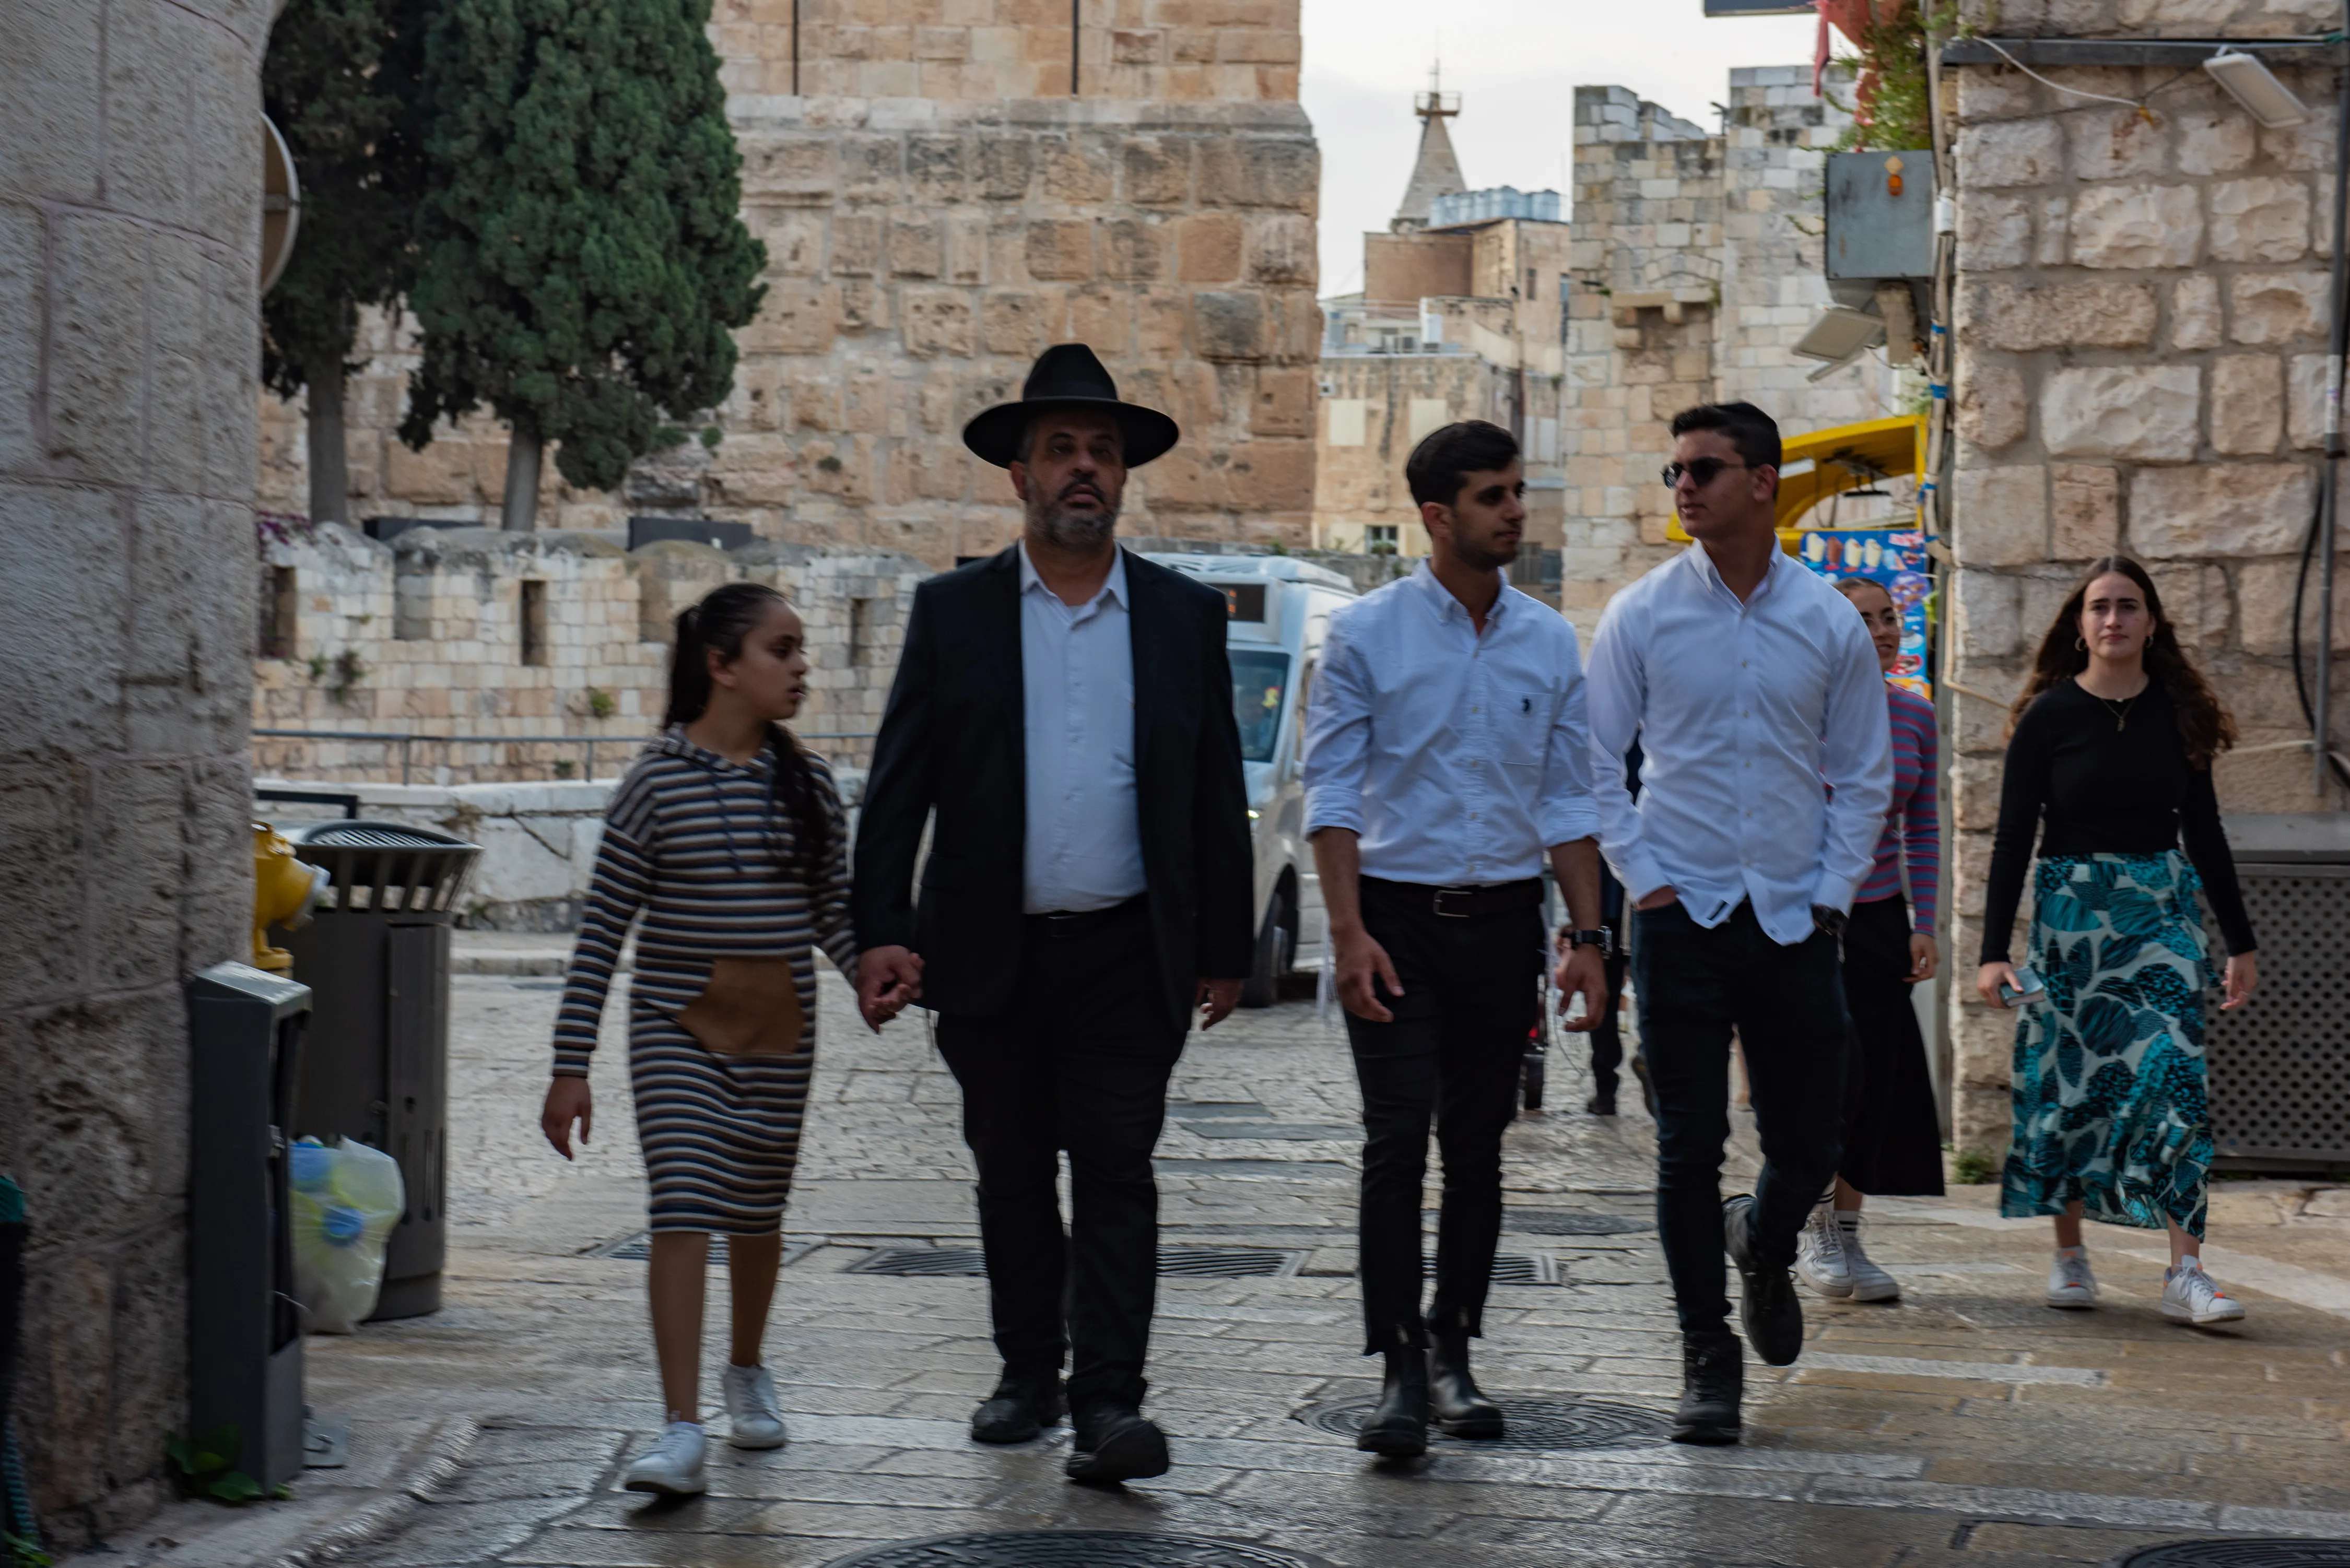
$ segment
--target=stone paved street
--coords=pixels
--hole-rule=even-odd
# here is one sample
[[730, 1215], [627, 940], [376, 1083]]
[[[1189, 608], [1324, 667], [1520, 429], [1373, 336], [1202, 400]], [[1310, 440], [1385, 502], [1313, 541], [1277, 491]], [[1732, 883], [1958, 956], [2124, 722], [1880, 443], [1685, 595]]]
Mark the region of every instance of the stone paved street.
[[[1174, 1437], [1176, 1469], [1123, 1490], [1086, 1490], [1061, 1479], [1063, 1432], [1011, 1450], [971, 1445], [963, 1423], [993, 1379], [982, 1281], [846, 1272], [877, 1249], [975, 1242], [955, 1091], [913, 1014], [877, 1039], [857, 1029], [846, 986], [827, 975], [817, 1108], [788, 1233], [814, 1244], [785, 1269], [769, 1348], [795, 1439], [785, 1451], [741, 1455], [715, 1442], [707, 1499], [656, 1506], [615, 1490], [619, 1460], [658, 1418], [639, 1262], [588, 1255], [644, 1223], [617, 1027], [595, 1066], [601, 1119], [589, 1158], [568, 1168], [545, 1150], [535, 1126], [557, 981], [471, 975], [455, 980], [451, 1303], [440, 1315], [309, 1342], [312, 1403], [353, 1420], [353, 1472], [313, 1471], [281, 1511], [290, 1537], [332, 1531], [336, 1493], [401, 1445], [440, 1444], [418, 1506], [345, 1560], [380, 1568], [493, 1563], [795, 1568], [881, 1542], [975, 1529], [1079, 1526], [1173, 1530], [1269, 1542], [1351, 1568], [1616, 1564], [2094, 1564], [2142, 1542], [2228, 1532], [2350, 1536], [2348, 1191], [2237, 1181], [2214, 1197], [2214, 1268], [2251, 1306], [2242, 1333], [2199, 1334], [2158, 1317], [2159, 1238], [2098, 1231], [2091, 1238], [2110, 1304], [2093, 1315], [2043, 1308], [2043, 1228], [1993, 1218], [1991, 1188], [1882, 1206], [1871, 1244], [1909, 1288], [1898, 1305], [1806, 1304], [1810, 1345], [1787, 1374], [1749, 1365], [1748, 1443], [1731, 1450], [1680, 1449], [1635, 1433], [1596, 1448], [1484, 1451], [1450, 1441], [1420, 1463], [1377, 1465], [1300, 1414], [1376, 1388], [1359, 1345], [1351, 1255], [1356, 1096], [1341, 1034], [1300, 1000], [1193, 1037], [1160, 1152], [1168, 1244], [1256, 1245], [1305, 1254], [1288, 1278], [1162, 1281], [1150, 1409]], [[1581, 1070], [1555, 1061], [1548, 1113], [1510, 1133], [1508, 1253], [1547, 1261], [1557, 1283], [1498, 1286], [1480, 1363], [1490, 1390], [1656, 1413], [1678, 1393], [1677, 1343], [1651, 1230], [1649, 1127], [1632, 1104], [1615, 1123], [1584, 1116]], [[224, 1536], [167, 1549], [154, 1529], [127, 1561], [254, 1562]]]

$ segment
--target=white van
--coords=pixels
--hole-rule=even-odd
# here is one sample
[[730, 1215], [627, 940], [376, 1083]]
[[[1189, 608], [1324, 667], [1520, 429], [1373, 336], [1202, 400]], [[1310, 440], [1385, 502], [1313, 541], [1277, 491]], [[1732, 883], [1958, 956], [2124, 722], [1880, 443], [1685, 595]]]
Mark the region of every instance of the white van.
[[1225, 594], [1230, 612], [1228, 645], [1253, 833], [1259, 935], [1253, 972], [1242, 991], [1242, 1005], [1261, 1008], [1276, 1000], [1279, 979], [1295, 969], [1319, 967], [1326, 940], [1326, 922], [1310, 845], [1305, 840], [1302, 758], [1305, 701], [1332, 611], [1358, 597], [1348, 579], [1331, 569], [1293, 557], [1151, 553], [1148, 558], [1217, 587]]

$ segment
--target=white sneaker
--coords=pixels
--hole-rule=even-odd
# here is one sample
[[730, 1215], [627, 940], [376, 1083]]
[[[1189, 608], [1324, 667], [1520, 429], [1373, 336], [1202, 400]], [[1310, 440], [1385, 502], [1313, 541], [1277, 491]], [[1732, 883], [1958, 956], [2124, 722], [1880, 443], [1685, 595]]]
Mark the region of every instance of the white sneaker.
[[2220, 1290], [2202, 1269], [2199, 1259], [2189, 1256], [2177, 1267], [2167, 1271], [2160, 1309], [2167, 1318], [2202, 1326], [2241, 1321], [2246, 1314], [2243, 1305]]
[[771, 1449], [784, 1447], [788, 1440], [771, 1376], [764, 1366], [745, 1367], [728, 1365], [723, 1377], [723, 1398], [730, 1420], [729, 1445], [742, 1449]]
[[2098, 1302], [2098, 1290], [2085, 1248], [2059, 1249], [2054, 1260], [2048, 1282], [2046, 1303], [2050, 1307], [2069, 1310], [2093, 1309]]
[[1841, 1236], [1842, 1250], [1851, 1281], [1851, 1299], [1859, 1302], [1892, 1301], [1900, 1295], [1900, 1286], [1894, 1277], [1866, 1255], [1860, 1238], [1861, 1210], [1835, 1210], [1835, 1219]]
[[1831, 1298], [1848, 1298], [1854, 1294], [1854, 1277], [1846, 1257], [1844, 1233], [1836, 1223], [1832, 1210], [1832, 1199], [1824, 1199], [1814, 1207], [1799, 1237], [1794, 1271], [1797, 1277], [1818, 1294]]
[[701, 1424], [680, 1421], [667, 1424], [650, 1447], [628, 1464], [623, 1480], [624, 1490], [681, 1496], [700, 1495], [707, 1490], [702, 1472], [707, 1438]]

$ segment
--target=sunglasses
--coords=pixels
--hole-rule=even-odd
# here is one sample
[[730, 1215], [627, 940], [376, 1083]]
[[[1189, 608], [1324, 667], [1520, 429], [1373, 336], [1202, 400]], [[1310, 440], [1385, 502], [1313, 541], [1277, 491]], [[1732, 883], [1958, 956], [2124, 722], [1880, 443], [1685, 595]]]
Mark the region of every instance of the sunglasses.
[[1661, 469], [1660, 477], [1668, 488], [1676, 488], [1685, 474], [1692, 478], [1700, 488], [1709, 485], [1724, 469], [1750, 467], [1743, 462], [1711, 457], [1700, 457], [1686, 463], [1669, 462]]

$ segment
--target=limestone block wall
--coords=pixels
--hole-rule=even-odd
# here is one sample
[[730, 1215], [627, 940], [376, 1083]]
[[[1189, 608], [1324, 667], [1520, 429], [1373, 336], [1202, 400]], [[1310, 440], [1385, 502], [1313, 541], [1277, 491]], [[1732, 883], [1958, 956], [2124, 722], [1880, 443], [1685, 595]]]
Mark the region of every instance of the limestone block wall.
[[[2212, 677], [2243, 728], [2244, 750], [2217, 766], [2222, 808], [2231, 813], [2338, 810], [2342, 791], [2314, 792], [2290, 657], [2294, 576], [2319, 475], [2334, 89], [2331, 69], [2280, 67], [2278, 74], [2320, 112], [2310, 125], [2264, 132], [2198, 72], [2163, 88], [2151, 123], [2126, 108], [2064, 98], [2012, 70], [1968, 67], [1956, 71], [1958, 448], [1951, 542], [1955, 554], [1952, 853], [1955, 961], [1970, 974], [1998, 797], [2005, 714], [2043, 630], [2090, 558], [2118, 548], [2148, 564], [2180, 639]], [[1960, 997], [1952, 1009], [1958, 1145], [1996, 1151], [2008, 1137], [2011, 1023]], [[2205, 36], [2324, 30], [2338, 15], [2324, 5], [2171, 2], [2133, 8], [2132, 31]], [[2095, 6], [2002, 6], [2002, 26], [2085, 34], [2111, 26]], [[2168, 70], [2070, 69], [2042, 73], [2074, 88], [2132, 99], [2159, 85]], [[2336, 645], [2350, 649], [2350, 616], [2336, 614]]]
[[[734, 579], [767, 582], [791, 597], [808, 628], [811, 697], [796, 727], [814, 735], [877, 729], [921, 565], [903, 556], [761, 543], [733, 553], [671, 540], [630, 553], [598, 534], [412, 528], [387, 545], [331, 524], [267, 546], [261, 560], [262, 593], [293, 607], [274, 648], [254, 664], [253, 720], [261, 728], [514, 738], [495, 742], [419, 742], [407, 749], [416, 785], [614, 775], [664, 711], [673, 616], [712, 588]], [[315, 779], [400, 781], [400, 747], [379, 740], [254, 737], [254, 758], [263, 771]], [[869, 741], [814, 741], [827, 755], [865, 756]], [[531, 739], [556, 735], [611, 742], [595, 750]]]
[[0, 1168], [26, 1189], [32, 1230], [15, 1415], [37, 1511], [52, 1547], [68, 1551], [135, 1521], [168, 1497], [163, 1443], [187, 1422], [186, 1234], [189, 1075], [182, 978], [239, 953], [251, 908], [245, 763], [261, 179], [257, 76], [273, 9], [266, 0], [113, 0], [108, 5], [10, 5], [0, 26]]
[[1746, 399], [1765, 407], [1790, 434], [1894, 412], [1881, 363], [1869, 359], [1814, 384], [1805, 379], [1815, 366], [1790, 349], [1830, 299], [1822, 273], [1822, 159], [1848, 120], [1849, 77], [1831, 73], [1828, 99], [1813, 97], [1809, 67], [1770, 67], [1731, 71], [1724, 130], [1712, 135], [1618, 87], [1576, 88], [1575, 195], [1564, 421], [1566, 482], [1563, 609], [1587, 625], [1617, 589], [1669, 556], [1669, 497], [1655, 475], [1670, 455], [1669, 417], [1697, 401]]
[[[645, 459], [619, 493], [573, 493], [549, 466], [542, 526], [608, 529], [632, 514], [704, 515], [751, 524], [764, 539], [907, 551], [938, 568], [1008, 544], [1018, 523], [1007, 481], [962, 451], [960, 426], [984, 406], [1015, 394], [1035, 353], [1055, 340], [1092, 343], [1129, 395], [1171, 411], [1186, 431], [1178, 451], [1135, 476], [1128, 505], [1133, 532], [1305, 545], [1312, 505], [1317, 148], [1295, 97], [1297, 0], [1085, 0], [1078, 9], [1076, 94], [1070, 93], [1070, 11], [1038, 0], [977, 0], [923, 10], [937, 25], [856, 0], [722, 0], [712, 23], [743, 158], [743, 220], [768, 245], [767, 297], [756, 320], [741, 331], [736, 394], [709, 420], [723, 439]], [[504, 464], [504, 431], [484, 416], [450, 427], [421, 454], [393, 439], [414, 354], [414, 324], [372, 313], [347, 397], [353, 516], [396, 515], [496, 524]], [[299, 403], [265, 402], [264, 504], [291, 514], [307, 510], [307, 439]]]

